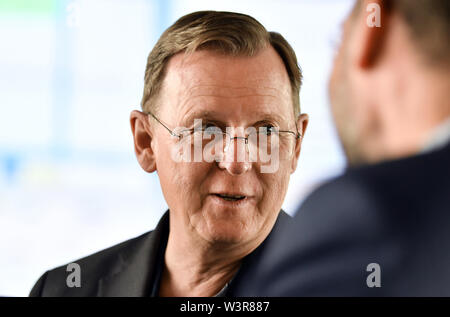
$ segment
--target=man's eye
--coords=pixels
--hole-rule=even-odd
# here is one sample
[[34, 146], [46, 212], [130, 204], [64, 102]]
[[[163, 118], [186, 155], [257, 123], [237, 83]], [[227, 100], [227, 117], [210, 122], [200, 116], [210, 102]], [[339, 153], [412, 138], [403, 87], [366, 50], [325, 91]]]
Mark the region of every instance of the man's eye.
[[203, 133], [207, 134], [212, 135], [220, 133], [222, 133], [222, 129], [218, 127], [214, 124], [208, 124], [210, 123], [206, 124], [205, 124], [202, 129]]
[[274, 131], [275, 133], [275, 128], [274, 126], [270, 124], [266, 124], [266, 125], [259, 127], [259, 133], [265, 134], [267, 135], [271, 135]]
[[209, 128], [217, 128], [219, 129], [216, 124], [212, 123], [205, 123], [207, 124], [203, 125], [203, 130], [205, 130]]
[[196, 131], [200, 131], [203, 132], [207, 130], [208, 128], [209, 130], [214, 129], [218, 127], [214, 124], [212, 123], [206, 123], [206, 124], [195, 126], [194, 126], [192, 130]]

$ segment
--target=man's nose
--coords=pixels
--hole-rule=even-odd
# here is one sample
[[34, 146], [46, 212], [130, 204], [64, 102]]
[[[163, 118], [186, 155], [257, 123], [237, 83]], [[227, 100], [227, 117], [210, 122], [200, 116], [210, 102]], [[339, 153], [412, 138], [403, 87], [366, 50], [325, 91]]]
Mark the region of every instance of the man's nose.
[[243, 137], [234, 137], [229, 140], [229, 144], [225, 147], [224, 152], [222, 159], [218, 164], [219, 168], [225, 169], [232, 175], [239, 175], [244, 173], [250, 170], [253, 164], [249, 161], [249, 157], [247, 149], [247, 139]]

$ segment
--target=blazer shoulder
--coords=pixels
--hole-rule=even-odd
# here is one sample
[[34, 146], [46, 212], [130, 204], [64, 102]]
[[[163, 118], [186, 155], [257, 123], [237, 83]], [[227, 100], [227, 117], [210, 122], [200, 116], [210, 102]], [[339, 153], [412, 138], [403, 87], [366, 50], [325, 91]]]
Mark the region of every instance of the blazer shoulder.
[[[30, 297], [51, 296], [94, 296], [96, 291], [98, 280], [103, 276], [109, 275], [120, 269], [122, 259], [121, 257], [127, 254], [131, 254], [147, 239], [153, 235], [153, 230], [134, 238], [125, 241], [107, 248], [85, 257], [73, 261], [66, 264], [47, 271], [36, 282], [29, 295]], [[78, 264], [82, 272], [82, 277], [83, 288], [67, 288], [66, 281], [68, 275], [73, 271], [67, 266], [72, 263]]]
[[48, 274], [48, 271], [46, 271], [38, 280], [35, 284], [30, 292], [29, 297], [41, 297], [44, 284]]
[[298, 211], [295, 217], [296, 219], [300, 218], [303, 220], [307, 218], [323, 223], [324, 219], [328, 219], [334, 225], [331, 227], [336, 227], [336, 224], [353, 224], [356, 220], [360, 221], [360, 225], [367, 222], [372, 224], [375, 219], [380, 216], [379, 211], [384, 209], [379, 205], [384, 203], [379, 196], [380, 194], [373, 182], [370, 178], [366, 178], [359, 173], [349, 173], [336, 178], [322, 185], [307, 197]]

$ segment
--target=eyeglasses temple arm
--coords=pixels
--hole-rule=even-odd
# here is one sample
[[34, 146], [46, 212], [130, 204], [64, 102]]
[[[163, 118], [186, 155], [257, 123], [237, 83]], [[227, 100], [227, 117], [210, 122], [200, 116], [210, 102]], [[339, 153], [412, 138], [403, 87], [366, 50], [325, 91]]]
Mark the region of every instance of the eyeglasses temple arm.
[[180, 136], [175, 133], [163, 123], [154, 115], [150, 112], [144, 112], [148, 115], [150, 115], [159, 123], [173, 136], [180, 138]]

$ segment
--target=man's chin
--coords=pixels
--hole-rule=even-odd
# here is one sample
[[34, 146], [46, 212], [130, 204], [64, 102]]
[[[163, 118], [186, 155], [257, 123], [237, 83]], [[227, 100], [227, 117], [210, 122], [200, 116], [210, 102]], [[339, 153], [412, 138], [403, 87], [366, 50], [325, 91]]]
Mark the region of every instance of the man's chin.
[[347, 161], [347, 165], [351, 167], [354, 167], [366, 164], [370, 162], [362, 150], [362, 146], [358, 146], [357, 142], [349, 142], [349, 140], [344, 138], [341, 138], [341, 142]]
[[245, 243], [249, 239], [250, 233], [247, 228], [243, 227], [242, 224], [233, 224], [229, 223], [227, 224], [222, 223], [218, 224], [209, 224], [207, 230], [203, 232], [203, 235], [206, 240], [214, 244], [219, 245], [233, 245]]
[[347, 166], [352, 167], [354, 167], [362, 164], [361, 160], [353, 147], [347, 144], [341, 140], [341, 144], [344, 151], [347, 163]]
[[351, 167], [361, 165], [367, 163], [365, 157], [361, 151], [361, 147], [356, 137], [355, 138], [356, 132], [350, 129], [353, 127], [349, 127], [349, 123], [341, 122], [336, 117], [335, 121], [341, 145], [347, 160], [347, 165]]

